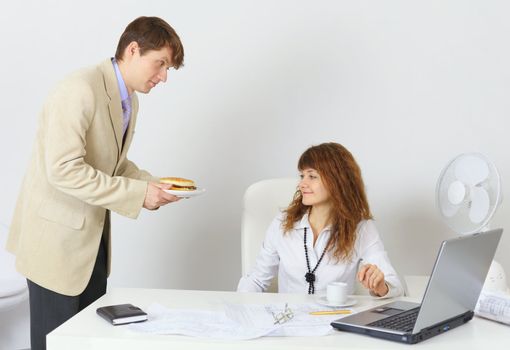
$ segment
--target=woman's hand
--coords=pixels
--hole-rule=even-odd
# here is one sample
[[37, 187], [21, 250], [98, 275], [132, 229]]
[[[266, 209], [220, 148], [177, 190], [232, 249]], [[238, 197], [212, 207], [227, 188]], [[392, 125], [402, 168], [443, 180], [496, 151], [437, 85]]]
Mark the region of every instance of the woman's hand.
[[357, 276], [359, 281], [362, 285], [376, 295], [380, 297], [384, 296], [388, 293], [389, 289], [385, 281], [384, 274], [376, 265], [372, 264], [364, 264], [360, 269]]

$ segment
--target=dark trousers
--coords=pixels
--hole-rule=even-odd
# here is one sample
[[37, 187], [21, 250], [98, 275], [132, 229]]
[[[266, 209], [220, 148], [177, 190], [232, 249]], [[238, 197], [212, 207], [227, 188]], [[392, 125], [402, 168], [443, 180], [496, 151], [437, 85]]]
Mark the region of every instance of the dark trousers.
[[40, 286], [27, 279], [29, 292], [30, 316], [31, 350], [46, 350], [46, 335], [83, 309], [106, 293], [107, 280], [106, 255], [105, 243], [103, 238], [98, 249], [98, 253], [91, 278], [85, 289], [80, 295], [74, 296], [68, 296], [57, 293]]

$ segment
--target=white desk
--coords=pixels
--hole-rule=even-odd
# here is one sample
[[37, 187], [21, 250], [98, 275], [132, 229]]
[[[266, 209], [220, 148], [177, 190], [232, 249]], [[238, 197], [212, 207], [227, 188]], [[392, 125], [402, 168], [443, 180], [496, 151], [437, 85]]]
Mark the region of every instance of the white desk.
[[[448, 332], [414, 345], [401, 344], [360, 335], [335, 331], [332, 335], [321, 337], [265, 337], [247, 341], [210, 341], [183, 336], [163, 335], [149, 335], [132, 332], [121, 326], [112, 326], [94, 313], [97, 307], [114, 304], [131, 303], [145, 309], [154, 302], [173, 308], [202, 308], [211, 310], [220, 309], [224, 301], [239, 303], [272, 303], [279, 302], [300, 303], [312, 301], [314, 296], [289, 294], [253, 293], [143, 289], [114, 289], [48, 335], [47, 340], [47, 350], [116, 349], [128, 350], [133, 349], [218, 349], [224, 350], [233, 349], [265, 349], [379, 349], [409, 349], [413, 348], [428, 349], [477, 349], [510, 349], [510, 327], [476, 317], [466, 324]], [[356, 296], [359, 300], [354, 310], [362, 310], [388, 301], [376, 301], [367, 296]]]

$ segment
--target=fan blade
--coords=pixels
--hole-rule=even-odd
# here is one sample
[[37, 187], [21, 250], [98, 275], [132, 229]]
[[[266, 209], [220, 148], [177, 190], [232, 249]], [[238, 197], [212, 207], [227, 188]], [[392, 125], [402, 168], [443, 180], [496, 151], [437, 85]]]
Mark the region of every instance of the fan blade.
[[460, 181], [454, 181], [449, 185], [448, 190], [448, 199], [452, 204], [457, 205], [461, 203], [464, 199], [465, 198], [466, 190], [465, 185]]
[[470, 220], [474, 223], [481, 223], [487, 216], [489, 212], [490, 202], [489, 196], [487, 192], [484, 188], [478, 187], [472, 187], [470, 195], [471, 197], [471, 207], [469, 212], [469, 216]]
[[450, 218], [452, 217], [459, 211], [460, 207], [461, 206], [454, 206], [450, 204], [443, 204], [440, 208], [440, 209], [442, 213], [445, 217]]
[[457, 162], [455, 166], [455, 176], [461, 181], [466, 184], [470, 186], [474, 186], [487, 178], [489, 174], [489, 168], [486, 162], [482, 159], [474, 156], [469, 155], [460, 158]]
[[442, 191], [439, 195], [438, 202], [438, 206], [440, 210], [444, 217], [449, 218], [455, 216], [461, 207], [461, 205], [456, 205], [452, 204], [448, 198], [448, 191]]

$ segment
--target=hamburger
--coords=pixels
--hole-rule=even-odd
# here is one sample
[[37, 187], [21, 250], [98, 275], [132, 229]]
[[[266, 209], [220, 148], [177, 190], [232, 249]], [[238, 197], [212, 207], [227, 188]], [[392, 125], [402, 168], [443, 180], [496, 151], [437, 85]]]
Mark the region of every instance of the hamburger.
[[197, 189], [193, 180], [185, 179], [186, 178], [172, 177], [163, 177], [165, 178], [160, 178], [160, 183], [168, 184], [173, 185], [168, 189], [171, 190], [188, 191], [192, 191]]

